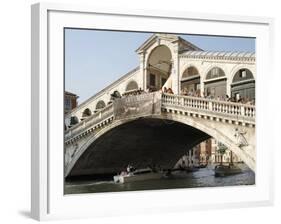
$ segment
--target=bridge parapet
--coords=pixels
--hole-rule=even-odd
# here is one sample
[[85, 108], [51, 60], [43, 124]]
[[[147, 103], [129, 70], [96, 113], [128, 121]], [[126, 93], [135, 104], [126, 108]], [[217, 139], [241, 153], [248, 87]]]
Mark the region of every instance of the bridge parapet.
[[[231, 124], [253, 127], [255, 126], [255, 106], [251, 105], [221, 101], [196, 97], [178, 95], [162, 93], [161, 100], [161, 106], [163, 113], [176, 113], [205, 119], [214, 120], [218, 122], [227, 122]], [[82, 121], [65, 131], [65, 143], [67, 144], [77, 140], [82, 137], [92, 133], [95, 129], [100, 128], [110, 123], [114, 120], [114, 104], [110, 104], [96, 113], [88, 117]], [[144, 97], [139, 94], [139, 101]], [[138, 96], [135, 96], [136, 100], [138, 100]], [[140, 108], [143, 105], [139, 104]]]
[[65, 131], [65, 142], [67, 142], [74, 137], [77, 136], [78, 139], [79, 137], [79, 135], [87, 130], [87, 132], [91, 132], [94, 131], [95, 128], [98, 128], [104, 124], [110, 122], [113, 118], [113, 104], [111, 104], [103, 108], [98, 112], [93, 114], [77, 124]]
[[204, 118], [208, 118], [212, 119], [221, 120], [224, 122], [227, 121], [231, 123], [246, 125], [246, 124], [253, 125], [255, 124], [255, 106], [251, 105], [222, 101], [215, 100], [195, 97], [178, 95], [168, 94], [164, 93], [166, 94], [162, 94], [162, 108], [168, 110], [168, 112], [174, 112], [185, 113], [188, 115], [193, 112], [194, 115], [203, 116]]

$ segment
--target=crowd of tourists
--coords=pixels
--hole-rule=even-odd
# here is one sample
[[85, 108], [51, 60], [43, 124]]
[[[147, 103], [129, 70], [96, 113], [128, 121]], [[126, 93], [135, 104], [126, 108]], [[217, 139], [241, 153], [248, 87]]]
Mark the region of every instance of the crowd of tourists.
[[192, 89], [188, 91], [186, 88], [181, 91], [181, 95], [196, 97], [202, 97], [206, 99], [211, 99], [221, 101], [233, 102], [238, 103], [246, 104], [251, 105], [255, 105], [255, 100], [247, 97], [240, 97], [240, 95], [238, 94], [234, 96], [230, 97], [227, 94], [225, 95], [215, 97], [215, 96], [209, 93], [203, 92], [202, 96], [199, 89], [195, 91]]
[[[192, 90], [194, 89], [187, 90], [187, 88], [183, 88], [181, 92], [181, 95], [187, 96], [198, 97], [202, 98], [215, 100], [220, 101], [232, 102], [246, 104], [251, 105], [255, 105], [255, 100], [247, 97], [242, 97], [237, 94], [234, 96], [230, 97], [226, 94], [227, 95], [217, 96], [215, 98], [215, 96], [209, 93], [205, 92], [203, 92], [202, 96], [200, 90]], [[139, 89], [125, 92], [127, 93], [122, 94], [122, 96], [135, 95], [139, 95], [145, 93], [155, 92], [157, 90], [150, 88], [148, 88], [145, 92], [143, 89], [139, 88]], [[162, 90], [163, 93], [174, 94], [172, 88], [170, 88], [164, 87]], [[117, 98], [121, 97], [120, 95], [112, 94], [113, 98]]]

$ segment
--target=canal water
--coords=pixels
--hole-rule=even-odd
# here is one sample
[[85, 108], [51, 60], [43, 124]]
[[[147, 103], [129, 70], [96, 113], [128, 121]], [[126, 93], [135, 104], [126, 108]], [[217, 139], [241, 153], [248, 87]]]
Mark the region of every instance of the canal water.
[[132, 191], [147, 190], [171, 189], [182, 188], [209, 187], [224, 186], [251, 185], [255, 184], [255, 174], [245, 165], [240, 164], [239, 166], [242, 168], [243, 172], [239, 174], [223, 177], [215, 177], [213, 168], [209, 167], [200, 169], [196, 172], [184, 174], [183, 173], [169, 177], [156, 180], [152, 180], [140, 181], [131, 183], [119, 184], [114, 183], [113, 180], [101, 181], [96, 180], [94, 181], [85, 180], [73, 181], [67, 181], [65, 184], [65, 194], [95, 193], [108, 192]]

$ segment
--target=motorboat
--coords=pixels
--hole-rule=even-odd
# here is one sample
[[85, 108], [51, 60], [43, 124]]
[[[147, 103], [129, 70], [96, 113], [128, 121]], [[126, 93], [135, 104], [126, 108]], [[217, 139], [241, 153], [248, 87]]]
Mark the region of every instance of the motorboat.
[[230, 153], [230, 163], [227, 165], [223, 165], [222, 163], [219, 165], [215, 166], [214, 172], [216, 177], [220, 177], [225, 176], [238, 174], [242, 172], [242, 169], [236, 165], [234, 165], [233, 160], [233, 155], [231, 150]]
[[241, 168], [239, 168], [239, 167], [232, 164], [228, 164], [230, 165], [217, 165], [214, 170], [215, 174], [215, 176], [219, 177], [231, 175], [238, 174], [242, 172]]
[[137, 169], [131, 172], [122, 171], [119, 175], [115, 175], [113, 178], [115, 183], [126, 183], [140, 181], [156, 179], [158, 179], [162, 178], [163, 174], [160, 172], [153, 171], [151, 168], [145, 168], [141, 169]]

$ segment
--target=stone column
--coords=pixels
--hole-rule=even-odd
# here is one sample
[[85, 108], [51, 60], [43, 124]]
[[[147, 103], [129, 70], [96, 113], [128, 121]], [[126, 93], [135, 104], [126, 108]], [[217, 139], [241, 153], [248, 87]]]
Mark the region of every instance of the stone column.
[[146, 79], [147, 75], [146, 68], [146, 60], [145, 62], [146, 55], [144, 51], [140, 54], [139, 53], [140, 66], [139, 64], [141, 76], [141, 83], [140, 81], [139, 86], [143, 88], [144, 91], [146, 88]]
[[172, 79], [172, 87], [174, 94], [180, 94], [180, 90], [179, 69], [179, 63], [178, 48], [178, 44], [177, 44], [173, 46], [172, 59], [173, 64], [172, 65], [172, 69], [171, 73]]

